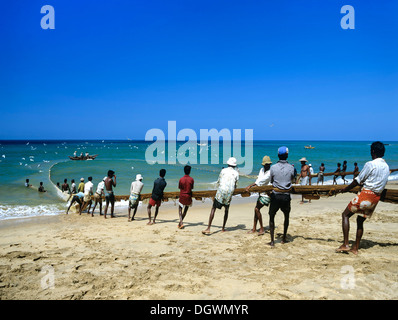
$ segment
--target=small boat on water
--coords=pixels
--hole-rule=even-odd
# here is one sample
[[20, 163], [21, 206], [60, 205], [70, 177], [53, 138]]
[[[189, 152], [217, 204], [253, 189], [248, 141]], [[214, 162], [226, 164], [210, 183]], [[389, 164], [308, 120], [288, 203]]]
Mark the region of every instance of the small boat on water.
[[93, 160], [99, 155], [97, 154], [95, 155], [90, 155], [84, 156], [86, 155], [80, 156], [76, 156], [72, 157], [70, 156], [68, 157], [72, 160]]
[[306, 149], [313, 149], [316, 147], [309, 145], [303, 147]]

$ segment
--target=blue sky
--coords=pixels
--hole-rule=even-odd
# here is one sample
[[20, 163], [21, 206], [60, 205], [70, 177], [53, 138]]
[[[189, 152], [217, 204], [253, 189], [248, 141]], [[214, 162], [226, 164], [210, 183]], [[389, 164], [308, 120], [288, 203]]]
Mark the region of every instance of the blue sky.
[[[289, 1], [241, 0], [95, 1], [15, 0], [2, 5], [0, 24], [0, 100], [1, 122], [0, 139], [144, 139], [146, 131], [153, 128], [167, 129], [167, 121], [177, 120], [177, 129], [190, 128], [198, 132], [202, 129], [254, 129], [254, 139], [269, 140], [397, 140], [398, 94], [398, 1]], [[55, 8], [55, 30], [44, 30], [40, 28], [41, 8], [46, 3]], [[340, 27], [341, 7], [348, 4], [355, 8], [355, 30], [344, 30]]]

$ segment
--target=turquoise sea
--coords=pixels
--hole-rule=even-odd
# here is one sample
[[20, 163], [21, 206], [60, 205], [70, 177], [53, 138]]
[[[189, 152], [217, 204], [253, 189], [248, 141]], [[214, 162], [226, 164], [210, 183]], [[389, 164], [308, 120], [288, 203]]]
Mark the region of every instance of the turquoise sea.
[[[152, 191], [153, 182], [157, 177], [160, 169], [164, 167], [167, 171], [166, 178], [167, 186], [165, 191], [178, 191], [178, 180], [183, 174], [184, 164], [150, 164], [145, 159], [145, 152], [152, 142], [127, 140], [65, 140], [33, 140], [29, 141], [4, 140], [0, 142], [0, 220], [13, 218], [60, 214], [65, 212], [66, 203], [59, 197], [55, 183], [61, 183], [67, 178], [69, 185], [72, 178], [78, 184], [81, 177], [86, 178], [92, 175], [95, 188], [110, 168], [116, 172], [117, 180], [116, 195], [127, 195], [132, 181], [139, 172], [144, 176], [144, 194]], [[358, 162], [360, 170], [370, 158], [370, 145], [372, 141], [253, 141], [253, 169], [250, 175], [256, 175], [261, 167], [261, 161], [264, 155], [269, 155], [274, 164], [277, 160], [277, 147], [284, 145], [289, 148], [289, 160], [299, 171], [301, 157], [306, 157], [316, 173], [322, 161], [326, 165], [326, 172], [333, 172], [337, 166], [337, 162], [343, 163], [345, 159], [348, 163], [348, 171], [352, 171], [354, 167], [354, 162]], [[211, 164], [209, 151], [209, 164], [192, 164], [191, 176], [195, 179], [195, 190], [205, 190], [214, 189], [220, 171], [227, 159], [215, 164]], [[398, 168], [398, 141], [383, 141], [386, 145], [386, 151], [385, 158], [391, 169]], [[67, 156], [73, 156], [74, 151], [99, 155], [95, 160], [87, 161], [72, 161]], [[25, 188], [24, 184], [27, 177], [36, 189], [42, 181], [47, 192], [42, 194], [31, 188]], [[241, 176], [238, 187], [244, 187], [255, 181], [253, 177]], [[197, 145], [198, 163], [201, 149], [206, 148], [212, 148], [210, 144], [205, 146]], [[390, 180], [398, 180], [398, 172], [390, 175]], [[304, 149], [305, 145], [313, 145], [315, 149]], [[326, 177], [325, 183], [331, 183], [331, 177]], [[177, 141], [177, 150], [184, 143]], [[220, 154], [222, 155], [223, 142], [220, 142]], [[337, 182], [342, 183], [341, 178]], [[347, 176], [349, 180], [353, 177]]]

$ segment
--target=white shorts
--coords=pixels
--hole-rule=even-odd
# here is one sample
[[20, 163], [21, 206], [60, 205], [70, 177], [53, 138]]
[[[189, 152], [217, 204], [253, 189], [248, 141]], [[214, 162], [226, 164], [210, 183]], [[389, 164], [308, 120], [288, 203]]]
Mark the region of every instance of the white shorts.
[[301, 179], [300, 185], [307, 185], [308, 183], [308, 181], [309, 177], [307, 176], [302, 178]]

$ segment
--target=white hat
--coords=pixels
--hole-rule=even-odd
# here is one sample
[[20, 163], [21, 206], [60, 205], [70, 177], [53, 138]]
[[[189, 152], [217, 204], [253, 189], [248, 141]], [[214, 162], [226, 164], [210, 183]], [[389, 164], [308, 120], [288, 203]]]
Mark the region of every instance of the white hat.
[[313, 164], [309, 164], [310, 168], [312, 165]]
[[227, 161], [228, 166], [229, 165], [235, 167], [237, 165], [237, 161], [236, 158], [232, 157]]
[[107, 177], [106, 175], [102, 180], [103, 181], [105, 181]]
[[137, 182], [138, 180], [142, 180], [143, 178], [144, 177], [140, 174], [137, 174], [136, 177]]
[[84, 178], [82, 178], [79, 180], [83, 182], [84, 180]]
[[301, 162], [307, 162], [307, 159], [304, 157], [299, 160]]

